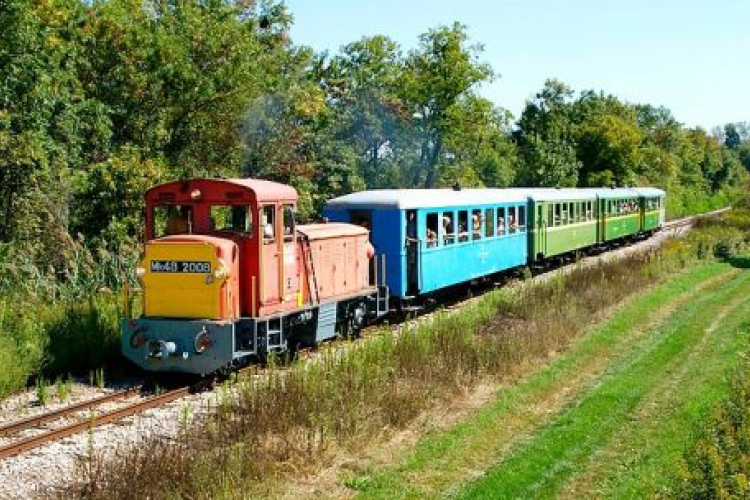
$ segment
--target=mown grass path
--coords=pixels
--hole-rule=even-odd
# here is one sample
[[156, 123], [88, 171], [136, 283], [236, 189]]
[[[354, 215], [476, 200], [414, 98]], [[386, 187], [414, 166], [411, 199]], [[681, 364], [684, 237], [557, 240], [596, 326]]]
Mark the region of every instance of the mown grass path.
[[665, 467], [672, 467], [687, 438], [685, 430], [723, 395], [725, 388], [722, 376], [737, 359], [737, 351], [746, 344], [744, 336], [736, 334], [750, 314], [750, 273], [724, 264], [708, 264], [693, 269], [627, 302], [605, 323], [593, 329], [550, 364], [514, 386], [500, 391], [494, 401], [451, 429], [425, 439], [398, 465], [375, 471], [355, 481], [363, 498], [420, 498], [444, 495], [466, 498], [520, 498], [556, 496], [636, 496], [661, 489]]

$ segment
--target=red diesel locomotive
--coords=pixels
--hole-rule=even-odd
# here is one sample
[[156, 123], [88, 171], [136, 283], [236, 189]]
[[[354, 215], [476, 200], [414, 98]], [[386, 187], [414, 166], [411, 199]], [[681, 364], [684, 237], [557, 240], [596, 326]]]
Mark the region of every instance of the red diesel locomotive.
[[122, 349], [125, 356], [141, 368], [150, 371], [173, 371], [204, 375], [235, 368], [274, 351], [283, 351], [294, 345], [311, 345], [342, 333], [356, 333], [364, 323], [385, 314], [388, 306], [387, 288], [377, 282], [377, 263], [372, 261], [372, 248], [368, 240], [368, 230], [356, 225], [341, 223], [297, 225], [295, 220], [296, 192], [292, 187], [269, 181], [249, 179], [194, 179], [167, 183], [150, 189], [146, 194], [146, 241], [143, 259], [137, 270], [143, 293], [143, 314], [137, 318], [125, 317], [122, 326]]

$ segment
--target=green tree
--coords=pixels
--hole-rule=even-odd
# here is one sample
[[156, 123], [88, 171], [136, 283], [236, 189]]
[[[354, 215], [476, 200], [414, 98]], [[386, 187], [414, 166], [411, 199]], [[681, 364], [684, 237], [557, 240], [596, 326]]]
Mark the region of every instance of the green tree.
[[489, 65], [478, 61], [481, 46], [469, 45], [465, 26], [457, 23], [452, 26], [434, 29], [421, 36], [419, 48], [410, 52], [406, 60], [401, 94], [413, 124], [415, 146], [418, 156], [411, 172], [411, 186], [433, 187], [440, 174], [440, 168], [445, 162], [445, 143], [451, 127], [451, 110], [465, 100], [473, 96], [478, 85], [491, 79], [494, 75]]
[[573, 95], [573, 90], [560, 81], [552, 79], [546, 81], [543, 88], [532, 101], [527, 102], [518, 123], [514, 136], [518, 148], [521, 164], [516, 182], [520, 185], [529, 186], [577, 186], [580, 163], [576, 156], [575, 125], [572, 119], [571, 99]]

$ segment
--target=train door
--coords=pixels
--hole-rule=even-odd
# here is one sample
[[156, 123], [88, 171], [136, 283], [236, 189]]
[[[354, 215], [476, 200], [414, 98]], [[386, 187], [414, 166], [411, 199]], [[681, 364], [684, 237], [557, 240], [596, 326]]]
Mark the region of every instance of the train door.
[[646, 227], [646, 207], [647, 203], [646, 198], [642, 196], [638, 198], [638, 231], [644, 231]]
[[418, 294], [418, 288], [419, 278], [418, 274], [419, 250], [419, 241], [417, 237], [417, 215], [415, 210], [408, 210], [405, 214], [405, 220], [406, 236], [405, 240], [406, 252], [406, 267], [407, 289], [407, 294], [414, 295]]
[[533, 249], [530, 256], [536, 260], [540, 256], [546, 255], [546, 250], [548, 222], [553, 219], [550, 213], [546, 219], [544, 213], [546, 206], [551, 209], [551, 205], [540, 202], [536, 204], [537, 209], [536, 218], [536, 226], [534, 234], [536, 241], [536, 248]]
[[281, 295], [284, 301], [297, 301], [300, 288], [300, 267], [297, 261], [296, 227], [294, 213], [294, 206], [291, 204], [284, 204], [281, 208], [281, 216], [283, 233], [282, 242], [282, 270], [280, 284]]
[[276, 206], [273, 204], [262, 205], [260, 219], [260, 231], [262, 231], [261, 268], [261, 302], [265, 304], [276, 303], [280, 302], [281, 298], [280, 294], [281, 290], [280, 284], [281, 280], [281, 242], [279, 238], [276, 213]]
[[372, 245], [375, 253], [374, 258], [369, 260], [369, 285], [375, 285], [377, 280], [376, 272], [378, 249], [374, 243], [373, 210], [349, 210], [349, 222], [367, 229], [370, 233], [368, 236], [369, 241]]

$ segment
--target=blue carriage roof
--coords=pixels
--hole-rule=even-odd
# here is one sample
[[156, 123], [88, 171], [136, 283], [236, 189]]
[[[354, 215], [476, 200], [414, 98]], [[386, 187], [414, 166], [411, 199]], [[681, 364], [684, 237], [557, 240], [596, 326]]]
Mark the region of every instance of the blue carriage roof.
[[445, 208], [459, 206], [466, 206], [511, 203], [522, 203], [527, 201], [528, 195], [516, 189], [463, 189], [459, 190], [445, 189], [385, 189], [358, 192], [332, 199], [327, 202], [324, 208], [371, 209], [397, 209], [401, 210], [425, 208]]
[[454, 190], [450, 189], [389, 189], [361, 191], [329, 200], [324, 208], [371, 209], [396, 209], [401, 210], [427, 208], [446, 208], [450, 207], [512, 203], [523, 203], [530, 199], [534, 201], [582, 201], [618, 198], [635, 198], [639, 196], [664, 196], [665, 192], [659, 188], [644, 187], [642, 188], [513, 188], [499, 189], [495, 188]]

